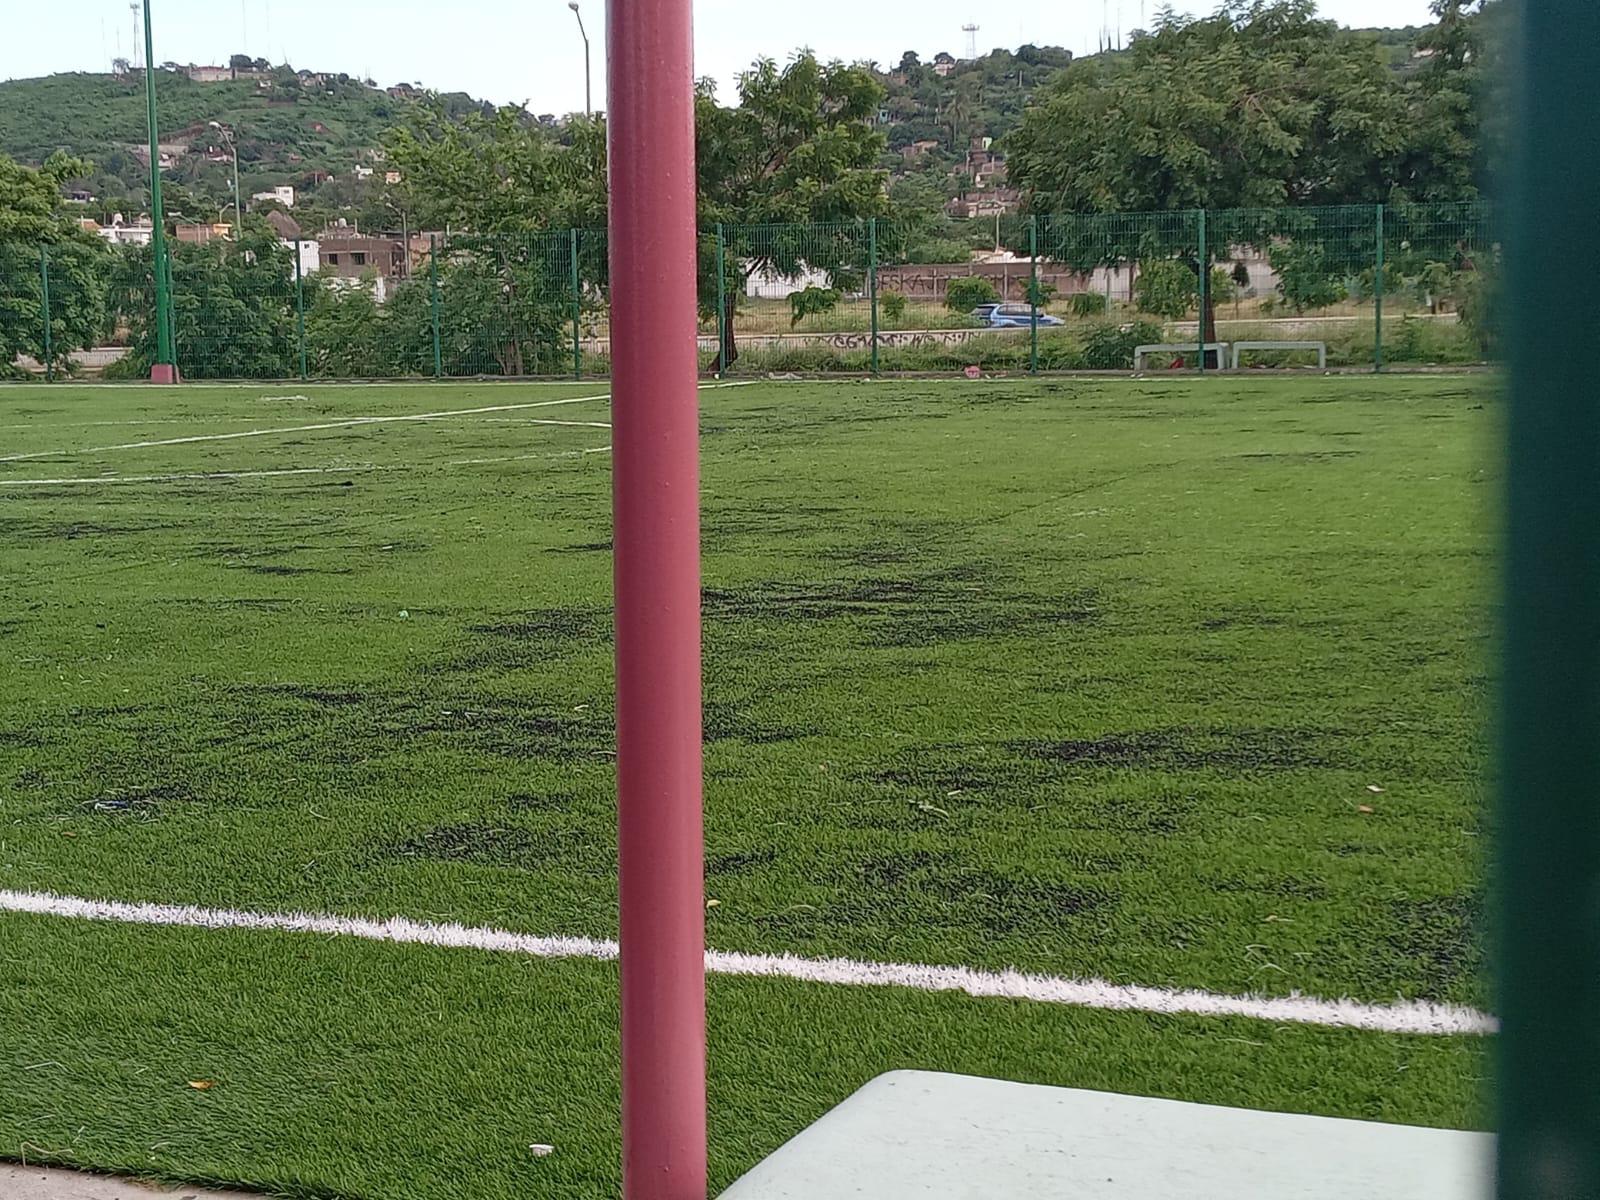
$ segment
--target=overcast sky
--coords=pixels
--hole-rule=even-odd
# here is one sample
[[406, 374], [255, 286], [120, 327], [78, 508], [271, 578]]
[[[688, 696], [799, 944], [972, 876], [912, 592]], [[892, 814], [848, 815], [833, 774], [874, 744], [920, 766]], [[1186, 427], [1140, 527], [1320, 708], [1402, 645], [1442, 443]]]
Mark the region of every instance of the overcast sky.
[[[565, 0], [154, 0], [156, 60], [220, 64], [237, 51], [298, 67], [369, 75], [385, 86], [404, 79], [444, 91], [465, 91], [500, 103], [527, 101], [534, 112], [581, 110], [583, 94], [582, 44]], [[1092, 52], [1104, 27], [1134, 29], [1158, 9], [1153, 0], [1033, 0], [996, 7], [991, 0], [804, 0], [697, 0], [697, 74], [715, 76], [728, 94], [735, 74], [761, 53], [782, 59], [799, 46], [811, 47], [824, 57], [895, 62], [903, 51], [964, 53], [963, 24], [976, 22], [979, 52], [1030, 42]], [[0, 78], [29, 77], [70, 70], [105, 70], [118, 54], [131, 57], [135, 18], [127, 0], [0, 0], [7, 37], [0, 39]], [[1421, 24], [1427, 19], [1427, 0], [1322, 0], [1322, 13], [1354, 26]], [[594, 50], [596, 107], [604, 107], [603, 0], [582, 0]], [[1211, 11], [1215, 3], [1177, 0], [1178, 11]]]

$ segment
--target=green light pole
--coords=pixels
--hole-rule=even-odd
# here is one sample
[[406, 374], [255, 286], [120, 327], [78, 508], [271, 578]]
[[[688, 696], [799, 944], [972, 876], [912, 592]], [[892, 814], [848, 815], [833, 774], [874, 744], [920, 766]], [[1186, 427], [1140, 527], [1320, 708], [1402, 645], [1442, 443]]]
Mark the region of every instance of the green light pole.
[[152, 244], [156, 307], [157, 355], [151, 373], [152, 383], [178, 383], [170, 319], [171, 301], [168, 287], [167, 252], [160, 184], [160, 163], [151, 14], [151, 0], [143, 1], [147, 114], [150, 153]]

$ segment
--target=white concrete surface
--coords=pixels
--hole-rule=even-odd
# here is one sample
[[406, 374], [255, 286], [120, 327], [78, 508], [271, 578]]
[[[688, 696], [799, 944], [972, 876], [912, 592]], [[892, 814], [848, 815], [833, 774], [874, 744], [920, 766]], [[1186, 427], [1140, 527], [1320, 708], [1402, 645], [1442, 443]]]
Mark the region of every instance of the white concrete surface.
[[222, 1192], [193, 1187], [166, 1187], [141, 1183], [121, 1178], [46, 1168], [0, 1163], [0, 1200], [264, 1200], [260, 1197], [236, 1192]]
[[1491, 1190], [1492, 1135], [1228, 1108], [918, 1071], [898, 1071], [878, 1077], [771, 1155], [724, 1193], [723, 1200], [997, 1200], [1379, 1200], [1487, 1200]]

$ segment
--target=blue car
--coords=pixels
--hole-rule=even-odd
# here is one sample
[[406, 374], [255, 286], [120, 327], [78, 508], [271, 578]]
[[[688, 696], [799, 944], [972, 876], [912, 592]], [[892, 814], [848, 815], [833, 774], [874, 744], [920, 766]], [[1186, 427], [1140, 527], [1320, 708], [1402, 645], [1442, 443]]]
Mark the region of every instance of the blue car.
[[[1032, 311], [1027, 304], [1005, 304], [995, 303], [977, 306], [970, 314], [985, 326], [991, 328], [1029, 327], [1032, 323]], [[1062, 320], [1041, 311], [1036, 319], [1041, 327], [1063, 325]]]

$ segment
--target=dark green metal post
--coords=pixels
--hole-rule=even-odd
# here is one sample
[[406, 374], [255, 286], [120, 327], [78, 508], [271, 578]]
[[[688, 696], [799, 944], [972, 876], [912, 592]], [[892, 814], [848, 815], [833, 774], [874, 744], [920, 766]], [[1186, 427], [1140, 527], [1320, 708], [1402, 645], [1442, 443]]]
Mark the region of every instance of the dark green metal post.
[[868, 223], [868, 248], [869, 254], [868, 281], [871, 337], [870, 346], [870, 362], [871, 372], [875, 375], [879, 373], [879, 327], [877, 261], [877, 219], [873, 216]]
[[573, 229], [569, 231], [570, 237], [570, 271], [572, 296], [573, 352], [573, 379], [579, 381], [582, 377], [581, 346], [581, 287], [578, 256], [579, 238], [577, 229]]
[[308, 364], [303, 289], [303, 271], [302, 264], [303, 242], [297, 237], [294, 243], [298, 358], [299, 362], [299, 378], [304, 381], [308, 376]]
[[1594, 198], [1600, 178], [1600, 123], [1594, 122], [1593, 49], [1600, 41], [1600, 7], [1591, 0], [1546, 0], [1519, 6], [1522, 37], [1506, 73], [1520, 91], [1520, 126], [1509, 138], [1510, 219], [1505, 223], [1510, 364], [1505, 495], [1507, 511], [1500, 702], [1501, 750], [1497, 766], [1498, 920], [1493, 922], [1501, 1034], [1497, 1041], [1498, 1195], [1502, 1200], [1555, 1200], [1600, 1196], [1600, 908], [1600, 501], [1600, 407], [1594, 403], [1594, 368], [1581, 348], [1600, 322], [1600, 248], [1593, 239]]
[[1378, 276], [1373, 281], [1373, 371], [1384, 371], [1384, 206], [1378, 204]]
[[43, 351], [46, 382], [54, 382], [53, 362], [53, 339], [49, 276], [48, 248], [41, 244], [40, 252]]
[[430, 297], [434, 375], [436, 379], [442, 376], [442, 357], [440, 323], [440, 292], [437, 267], [437, 249], [436, 238], [430, 234]]
[[152, 0], [144, 0], [143, 9], [144, 24], [147, 122], [149, 137], [153, 268], [155, 287], [157, 347], [156, 366], [151, 376], [161, 382], [174, 382], [176, 378], [175, 342], [171, 314], [170, 267], [168, 263], [161, 192], [159, 144], [151, 8]]
[[721, 222], [716, 227], [717, 312], [718, 343], [717, 360], [717, 375], [719, 379], [725, 376], [727, 365], [725, 356], [728, 338], [728, 332], [726, 328], [725, 263], [725, 244], [724, 227]]
[[1207, 242], [1207, 229], [1206, 210], [1202, 208], [1198, 212], [1199, 319], [1198, 326], [1199, 358], [1198, 369], [1204, 373], [1207, 369], [1206, 330], [1206, 319], [1209, 302], [1209, 268]]
[[1039, 368], [1038, 343], [1039, 315], [1039, 298], [1037, 215], [1029, 215], [1030, 292], [1030, 374], [1037, 375]]

